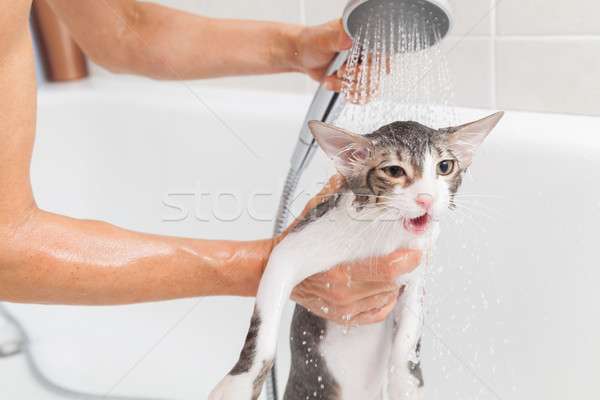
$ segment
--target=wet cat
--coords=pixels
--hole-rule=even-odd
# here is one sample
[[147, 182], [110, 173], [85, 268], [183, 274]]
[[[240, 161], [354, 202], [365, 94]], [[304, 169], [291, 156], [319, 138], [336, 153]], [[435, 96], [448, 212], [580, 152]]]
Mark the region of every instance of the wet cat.
[[[477, 121], [457, 127], [435, 130], [415, 122], [395, 122], [366, 135], [357, 135], [317, 121], [309, 123], [313, 136], [346, 180], [342, 190], [314, 208], [293, 229], [273, 251], [260, 284], [249, 331], [238, 362], [210, 394], [209, 400], [249, 400], [258, 398], [265, 379], [273, 364], [281, 315], [294, 286], [309, 276], [346, 262], [390, 253], [401, 248], [426, 249], [431, 247], [439, 233], [439, 217], [449, 207], [453, 206], [453, 198], [461, 183], [463, 173], [471, 163], [475, 151], [504, 114], [497, 113]], [[384, 322], [348, 329], [316, 316], [300, 306], [296, 306], [292, 327], [292, 367], [284, 398], [288, 400], [316, 399], [339, 400], [381, 400], [386, 395], [389, 400], [422, 399], [423, 381], [419, 359], [421, 329], [423, 324], [422, 295], [422, 267], [399, 278], [402, 285], [396, 307]]]

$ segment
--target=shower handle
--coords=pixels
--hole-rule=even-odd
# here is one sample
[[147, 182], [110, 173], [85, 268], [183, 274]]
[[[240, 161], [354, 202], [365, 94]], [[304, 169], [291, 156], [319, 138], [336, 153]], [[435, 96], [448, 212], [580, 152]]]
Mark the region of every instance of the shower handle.
[[[309, 163], [315, 150], [317, 145], [308, 127], [308, 122], [312, 120], [318, 120], [326, 123], [331, 118], [331, 113], [339, 97], [339, 93], [325, 89], [324, 85], [321, 83], [314, 96], [301, 128], [298, 140], [291, 159], [291, 167], [294, 171], [299, 172], [303, 170]], [[326, 76], [333, 74], [346, 62], [349, 52], [349, 50], [338, 53], [331, 63], [327, 71]]]

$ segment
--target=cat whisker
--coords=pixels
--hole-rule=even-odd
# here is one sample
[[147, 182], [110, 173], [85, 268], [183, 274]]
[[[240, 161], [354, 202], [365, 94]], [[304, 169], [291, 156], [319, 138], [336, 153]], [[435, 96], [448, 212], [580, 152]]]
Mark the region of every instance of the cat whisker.
[[371, 220], [365, 219], [364, 218], [364, 217], [368, 217], [373, 214], [380, 211], [378, 208], [369, 214], [363, 216], [363, 219], [351, 221], [353, 223], [345, 229], [348, 230], [352, 228], [352, 224], [355, 224], [355, 223], [367, 221], [368, 222], [364, 228], [363, 228], [350, 239], [349, 242], [354, 242], [357, 238], [361, 236], [364, 231], [369, 228], [374, 223], [380, 220], [380, 218], [375, 218]]
[[499, 255], [500, 253], [501, 256], [502, 252], [496, 240], [493, 235], [491, 235], [487, 229], [486, 229], [470, 215], [460, 210], [456, 209], [455, 209], [451, 211], [453, 211], [460, 214], [478, 227], [482, 233], [484, 233], [488, 238], [490, 242], [494, 244], [494, 245]]
[[[382, 236], [385, 237], [391, 228], [392, 224], [387, 224], [383, 223], [385, 224], [380, 224], [381, 226], [374, 242], [373, 243], [372, 248], [372, 252], [370, 253], [374, 253], [376, 244], [378, 242], [380, 235], [384, 235]], [[370, 262], [370, 266], [371, 272], [373, 267], [372, 268], [373, 259], [372, 258]], [[388, 214], [393, 213], [393, 211], [391, 211], [383, 215], [387, 217]], [[378, 271], [376, 269], [375, 275], [379, 277]], [[376, 267], [378, 267], [377, 264]]]
[[[515, 226], [525, 234], [528, 235], [529, 231], [520, 223], [515, 219], [509, 215], [502, 212], [494, 208], [488, 207], [484, 205], [478, 203], [459, 200], [457, 204], [463, 208], [482, 216], [486, 218], [500, 226], [508, 232], [512, 233], [512, 230], [495, 218], [483, 211], [498, 213], [499, 216], [504, 218], [515, 225]], [[479, 207], [480, 209], [476, 208]]]
[[[377, 218], [375, 218], [369, 222], [366, 226], [357, 233], [353, 237], [350, 242], [352, 242], [357, 238], [362, 235], [363, 232], [367, 229], [375, 222], [377, 222], [383, 220], [387, 218], [388, 214], [394, 211], [395, 210], [388, 210], [383, 214], [381, 215]], [[377, 207], [375, 211], [380, 212], [380, 207]], [[366, 216], [370, 216], [368, 213]], [[363, 215], [363, 219], [364, 221], [364, 217]], [[356, 222], [358, 221], [353, 221]]]
[[484, 198], [497, 199], [503, 201], [503, 202], [508, 201], [519, 204], [524, 207], [530, 207], [528, 204], [522, 201], [515, 198], [506, 196], [491, 194], [466, 193], [461, 193], [459, 192], [454, 195], [455, 198]]

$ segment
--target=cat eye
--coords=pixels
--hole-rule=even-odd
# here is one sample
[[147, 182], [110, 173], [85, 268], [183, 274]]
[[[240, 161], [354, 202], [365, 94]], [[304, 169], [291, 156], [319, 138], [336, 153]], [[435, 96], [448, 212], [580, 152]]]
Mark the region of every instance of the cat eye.
[[382, 168], [386, 174], [392, 177], [397, 178], [405, 175], [405, 173], [404, 169], [398, 166], [389, 166], [389, 167]]
[[454, 167], [454, 161], [452, 160], [445, 160], [443, 161], [442, 161], [438, 164], [436, 169], [438, 174], [441, 175], [448, 175], [453, 171]]

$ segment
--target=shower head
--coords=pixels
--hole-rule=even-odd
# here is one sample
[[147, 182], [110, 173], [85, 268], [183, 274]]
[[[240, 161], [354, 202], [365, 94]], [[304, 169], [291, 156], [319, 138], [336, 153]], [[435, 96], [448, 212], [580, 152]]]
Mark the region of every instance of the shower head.
[[[384, 35], [391, 30], [398, 32], [403, 31], [410, 35], [410, 29], [417, 30], [426, 45], [433, 45], [450, 31], [453, 21], [453, 12], [448, 0], [350, 0], [343, 11], [343, 22], [344, 28], [350, 37], [355, 40], [359, 40], [373, 44], [379, 41], [376, 35]], [[402, 50], [391, 45], [392, 52]]]
[[[368, 53], [373, 54], [380, 50], [392, 53], [407, 53], [422, 50], [442, 39], [450, 31], [453, 21], [453, 12], [448, 0], [349, 0], [343, 12], [343, 23], [345, 31], [363, 48], [377, 51]], [[298, 174], [308, 165], [313, 154], [318, 146], [306, 124], [311, 120], [318, 120], [331, 123], [339, 102], [342, 97], [320, 85], [309, 108], [299, 136], [299, 140], [292, 157], [292, 170]], [[324, 76], [328, 76], [334, 73], [347, 62], [350, 50], [339, 52], [331, 63]]]

